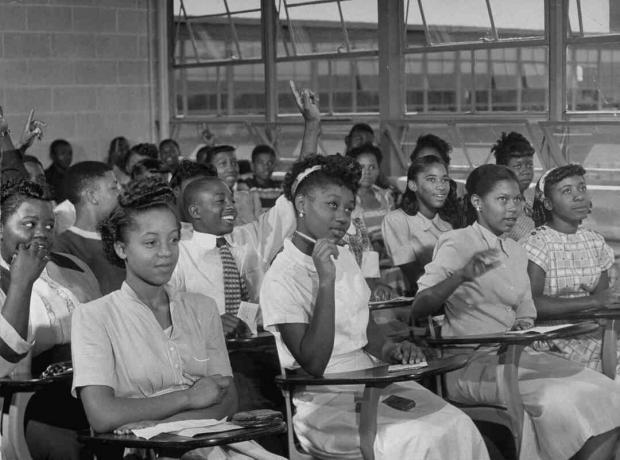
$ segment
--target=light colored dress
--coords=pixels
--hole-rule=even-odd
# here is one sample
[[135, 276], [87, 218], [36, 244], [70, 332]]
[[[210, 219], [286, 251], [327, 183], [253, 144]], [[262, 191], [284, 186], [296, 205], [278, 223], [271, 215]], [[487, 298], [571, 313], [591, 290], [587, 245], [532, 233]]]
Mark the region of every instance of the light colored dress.
[[402, 265], [416, 261], [423, 267], [431, 261], [436, 242], [440, 235], [448, 231], [452, 230], [452, 226], [437, 214], [430, 220], [419, 212], [414, 215], [409, 215], [400, 208], [389, 213], [385, 218], [382, 225], [383, 238], [389, 255], [394, 265]]
[[[519, 388], [527, 415], [525, 423], [521, 457], [530, 460], [542, 459], [547, 460], [567, 459], [574, 455], [590, 437], [602, 434], [620, 426], [620, 386], [603, 375], [565, 359], [550, 354], [524, 351], [521, 356], [519, 368]], [[477, 223], [465, 228], [448, 232], [439, 238], [432, 262], [426, 266], [425, 273], [418, 282], [420, 290], [432, 287], [449, 277], [468, 262], [476, 252], [493, 248], [498, 249], [501, 264], [473, 281], [462, 283], [446, 301], [445, 320], [442, 335], [447, 337], [509, 331], [517, 319], [534, 318], [536, 314], [527, 269], [527, 252], [511, 238], [501, 239]], [[502, 403], [497, 393], [496, 374], [498, 359], [494, 349], [482, 349], [477, 351], [467, 368], [447, 374], [448, 393], [452, 399], [464, 403]]]
[[[598, 286], [602, 273], [612, 268], [614, 261], [614, 252], [599, 233], [580, 227], [575, 234], [566, 234], [555, 230], [547, 226], [541, 226], [526, 239], [522, 243], [528, 254], [529, 260], [541, 268], [545, 273], [543, 295], [564, 298], [574, 298], [588, 296]], [[599, 331], [578, 338], [553, 341], [551, 351], [585, 366], [601, 371], [601, 335]], [[616, 374], [620, 374], [620, 362], [616, 369]]]
[[[374, 450], [377, 459], [481, 459], [488, 458], [484, 442], [471, 420], [460, 411], [415, 382], [393, 384], [384, 390], [384, 394], [396, 394], [415, 400], [417, 405], [413, 412], [396, 411], [383, 404], [379, 404], [378, 427]], [[361, 458], [358, 430], [359, 421], [355, 409], [355, 401], [362, 395], [362, 386], [326, 386], [310, 388], [296, 392], [293, 400], [296, 410], [293, 422], [296, 434], [305, 450], [319, 458]], [[278, 333], [276, 325], [288, 323], [310, 323], [318, 291], [318, 275], [311, 257], [298, 250], [290, 240], [286, 240], [283, 252], [279, 254], [265, 277], [261, 291], [261, 303], [266, 327], [275, 334], [281, 364], [285, 369], [299, 367]], [[358, 370], [375, 367], [378, 362], [363, 350], [367, 343], [366, 330], [369, 317], [368, 303], [370, 291], [352, 254], [347, 248], [340, 248], [336, 263], [335, 304], [335, 333], [333, 349], [325, 374]]]
[[[99, 286], [93, 274], [85, 264], [73, 256], [62, 254], [62, 258], [66, 263], [59, 265], [52, 261], [48, 262], [38, 279], [33, 284], [30, 302], [30, 311], [27, 340], [24, 340], [4, 317], [0, 314], [0, 337], [19, 359], [18, 361], [8, 361], [0, 357], [0, 376], [4, 377], [13, 371], [30, 372], [31, 358], [55, 346], [69, 343], [71, 336], [71, 315], [80, 303], [92, 300], [100, 296]], [[3, 269], [11, 271], [9, 266], [0, 256], [0, 265]], [[0, 289], [0, 305], [4, 304], [7, 294]], [[67, 268], [71, 264], [75, 269]]]

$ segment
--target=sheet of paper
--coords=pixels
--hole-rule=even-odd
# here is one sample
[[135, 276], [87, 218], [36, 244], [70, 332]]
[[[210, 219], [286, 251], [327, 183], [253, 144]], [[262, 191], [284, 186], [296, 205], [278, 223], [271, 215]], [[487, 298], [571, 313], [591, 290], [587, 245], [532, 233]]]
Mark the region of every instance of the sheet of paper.
[[218, 423], [218, 424], [205, 427], [189, 428], [175, 432], [175, 434], [182, 436], [193, 437], [199, 435], [211, 433], [216, 433], [234, 430], [241, 429], [242, 427], [238, 425], [228, 422]]
[[176, 432], [187, 429], [198, 428], [204, 428], [216, 425], [224, 422], [225, 419], [220, 420], [212, 419], [197, 419], [195, 420], [185, 420], [162, 423], [149, 427], [131, 430], [135, 435], [142, 438], [149, 439], [161, 433], [169, 433]]
[[385, 304], [393, 302], [395, 303], [406, 302], [413, 302], [414, 298], [415, 297], [408, 297], [401, 296], [393, 298], [392, 298], [388, 300], [382, 300], [370, 301], [369, 304], [370, 306], [377, 305]]
[[257, 319], [259, 308], [259, 304], [242, 301], [240, 304], [238, 312], [237, 317], [246, 323], [255, 337], [257, 334]]
[[380, 278], [379, 253], [375, 251], [363, 251], [362, 253], [361, 270], [365, 278]]
[[528, 329], [522, 330], [508, 331], [505, 333], [512, 334], [520, 334], [537, 333], [542, 334], [553, 331], [573, 326], [573, 324], [558, 324], [560, 325], [540, 326], [535, 327]]

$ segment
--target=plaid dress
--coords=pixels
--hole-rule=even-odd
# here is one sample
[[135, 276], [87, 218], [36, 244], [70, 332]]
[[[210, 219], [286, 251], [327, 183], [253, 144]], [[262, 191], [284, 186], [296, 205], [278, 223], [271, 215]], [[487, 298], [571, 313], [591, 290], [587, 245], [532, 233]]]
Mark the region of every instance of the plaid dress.
[[[575, 234], [565, 234], [545, 226], [541, 226], [522, 242], [528, 253], [529, 260], [545, 271], [544, 295], [565, 298], [585, 297], [595, 290], [603, 273], [611, 268], [614, 262], [614, 252], [599, 233], [580, 227]], [[550, 346], [550, 351], [583, 365], [601, 371], [601, 334], [596, 332], [575, 339], [555, 340]], [[620, 363], [615, 371], [620, 376]]]

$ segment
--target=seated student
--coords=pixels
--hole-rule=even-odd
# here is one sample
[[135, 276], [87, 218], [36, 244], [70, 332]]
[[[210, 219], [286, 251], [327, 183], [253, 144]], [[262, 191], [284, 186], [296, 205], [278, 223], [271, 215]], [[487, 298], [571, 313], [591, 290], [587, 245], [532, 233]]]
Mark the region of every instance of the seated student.
[[371, 144], [371, 145], [375, 143], [375, 135], [373, 129], [368, 124], [364, 123], [355, 123], [351, 128], [349, 132], [345, 137], [345, 142], [346, 152], [347, 154], [350, 150], [365, 144]]
[[173, 171], [169, 184], [172, 189], [175, 196], [175, 200], [177, 205], [178, 215], [181, 221], [181, 240], [191, 239], [193, 228], [189, 218], [185, 210], [183, 195], [184, 191], [188, 184], [197, 179], [205, 177], [217, 177], [217, 172], [214, 167], [188, 160], [182, 160]]
[[179, 145], [175, 140], [169, 138], [161, 141], [159, 145], [159, 160], [163, 162], [168, 168], [173, 169], [177, 166], [181, 158], [181, 153]]
[[506, 236], [518, 241], [530, 234], [535, 228], [534, 222], [532, 216], [532, 207], [534, 195], [534, 191], [529, 188], [533, 178], [534, 172], [534, 164], [533, 157], [535, 150], [529, 141], [522, 134], [515, 132], [506, 133], [504, 131], [501, 136], [492, 147], [491, 152], [495, 155], [496, 164], [508, 166], [516, 175], [519, 181], [519, 188], [523, 198], [523, 212], [518, 216], [515, 224]]
[[[360, 173], [351, 159], [338, 155], [328, 156], [312, 156], [297, 162], [285, 178], [284, 187], [286, 197], [293, 203], [298, 214], [297, 230], [292, 238], [287, 240], [265, 277], [261, 291], [261, 303], [266, 327], [275, 333], [281, 365], [288, 369], [299, 368], [315, 376], [375, 367], [378, 359], [390, 363], [413, 362], [424, 357], [421, 351], [410, 342], [393, 343], [382, 336], [369, 314], [368, 305], [370, 290], [351, 252], [338, 245], [350, 224]], [[414, 399], [417, 407], [413, 412], [398, 411], [379, 403], [377, 435], [374, 445], [375, 459], [421, 458], [426, 459], [483, 459], [488, 457], [483, 441], [472, 421], [464, 414], [415, 382], [392, 384], [383, 393]], [[296, 434], [303, 448], [311, 454], [320, 458], [360, 458], [359, 421], [354, 406], [363, 389], [358, 386], [331, 387], [301, 389], [294, 395], [295, 413], [293, 420]]]
[[153, 176], [160, 178], [161, 180], [168, 181], [170, 174], [170, 168], [166, 164], [159, 160], [156, 160], [149, 158], [137, 162], [131, 172], [131, 181]]
[[28, 173], [28, 176], [31, 181], [44, 185], [46, 184], [45, 172], [41, 163], [39, 159], [31, 155], [23, 155], [23, 163], [25, 168]]
[[50, 157], [52, 164], [45, 170], [46, 182], [52, 188], [54, 202], [60, 203], [66, 199], [66, 194], [63, 188], [64, 178], [69, 167], [72, 161], [73, 150], [71, 144], [67, 141], [63, 139], [57, 139], [50, 144]]
[[[411, 163], [417, 159], [426, 156], [436, 156], [443, 160], [448, 168], [450, 164], [450, 154], [452, 147], [443, 139], [433, 134], [420, 135], [416, 142], [416, 146], [410, 156]], [[450, 179], [450, 191], [441, 212], [442, 218], [450, 223], [453, 228], [460, 228], [464, 226], [463, 206], [459, 203], [465, 192], [463, 185], [459, 182]], [[407, 197], [403, 196], [401, 207], [405, 208], [410, 205], [406, 202]]]
[[[531, 294], [530, 281], [527, 275], [527, 252], [513, 239], [502, 237], [514, 224], [522, 203], [517, 176], [505, 166], [487, 164], [473, 170], [467, 180], [469, 227], [448, 232], [439, 237], [432, 262], [425, 267], [425, 273], [418, 281], [419, 290], [412, 308], [413, 317], [423, 318], [442, 309], [446, 313], [441, 335], [446, 337], [501, 332], [532, 327], [537, 312]], [[610, 459], [615, 451], [620, 423], [620, 387], [607, 377], [570, 361], [548, 354], [524, 351], [521, 355], [518, 372], [519, 388], [526, 413], [523, 436], [521, 458], [534, 459]], [[498, 404], [496, 380], [498, 361], [497, 349], [485, 347], [474, 352], [467, 367], [446, 375], [447, 392], [451, 399], [463, 403]], [[460, 351], [446, 349], [446, 353], [464, 353]]]
[[237, 215], [235, 225], [242, 225], [254, 221], [260, 214], [262, 209], [259, 196], [257, 193], [251, 191], [247, 185], [238, 181], [239, 175], [239, 167], [236, 156], [234, 147], [229, 145], [215, 145], [217, 146], [204, 147], [197, 152], [197, 162], [213, 166], [217, 171], [218, 176], [223, 180], [233, 193], [235, 206], [237, 210]]
[[212, 299], [195, 293], [177, 292], [165, 287], [177, 262], [180, 225], [172, 205], [174, 198], [172, 191], [165, 182], [150, 178], [131, 184], [119, 200], [119, 205], [100, 227], [109, 261], [126, 268], [126, 279], [120, 290], [81, 306], [73, 317], [72, 348], [74, 373], [73, 388], [82, 402], [92, 429], [97, 432], [128, 433], [130, 429], [151, 425], [158, 422], [188, 419], [221, 419], [235, 413], [237, 405], [237, 393], [231, 382], [231, 371], [217, 308]]
[[[0, 304], [2, 308], [0, 318], [0, 376], [5, 377], [15, 370], [38, 375], [50, 363], [69, 359], [68, 346], [71, 334], [71, 315], [81, 302], [92, 300], [100, 296], [98, 283], [86, 265], [73, 256], [52, 252], [54, 218], [49, 193], [39, 184], [27, 180], [13, 184], [3, 184], [0, 199]], [[69, 387], [61, 383], [36, 393], [31, 399], [26, 412], [25, 435], [33, 459], [54, 458], [78, 458], [79, 447], [75, 430], [87, 428], [80, 406], [67, 397]]]
[[129, 175], [124, 172], [124, 167], [129, 149], [129, 142], [125, 137], [121, 136], [113, 139], [110, 143], [106, 162], [110, 167], [121, 185], [128, 183], [130, 179]]
[[[532, 292], [539, 319], [551, 317], [561, 318], [563, 314], [594, 307], [603, 307], [620, 301], [620, 292], [610, 287], [609, 272], [614, 262], [614, 252], [599, 233], [580, 226], [590, 211], [591, 203], [584, 177], [585, 171], [580, 165], [567, 165], [547, 171], [538, 182], [534, 202], [534, 214], [537, 228], [521, 242], [529, 255], [528, 272], [532, 288]], [[564, 340], [553, 340], [553, 349], [562, 356], [597, 370], [601, 371], [601, 340], [600, 331], [590, 335]]]
[[271, 178], [277, 161], [275, 152], [272, 147], [265, 145], [258, 145], [253, 150], [251, 156], [253, 172], [253, 177], [244, 181], [250, 190], [258, 194], [263, 212], [274, 206], [276, 200], [282, 193], [282, 188], [280, 183]]
[[441, 214], [450, 189], [450, 180], [447, 169], [447, 165], [437, 156], [423, 156], [415, 159], [407, 171], [407, 187], [403, 200], [404, 206], [389, 213], [382, 222], [382, 232], [388, 252], [394, 265], [399, 266], [409, 283], [410, 290], [415, 292], [417, 280], [424, 272], [425, 265], [431, 261], [434, 248], [438, 238], [445, 232], [452, 230], [450, 223], [443, 219]]
[[125, 158], [124, 173], [130, 176], [134, 166], [139, 162], [146, 159], [150, 159], [157, 160], [158, 158], [159, 152], [157, 148], [154, 144], [148, 143], [140, 143], [131, 147]]
[[85, 262], [92, 271], [99, 282], [102, 294], [107, 294], [115, 290], [119, 289], [125, 277], [124, 269], [110, 263], [105, 256], [98, 226], [112, 211], [117, 206], [120, 186], [111, 168], [104, 163], [93, 161], [86, 161], [73, 164], [67, 172], [66, 181], [66, 188], [69, 201], [76, 207], [76, 219], [74, 224], [65, 231], [56, 236], [55, 247], [58, 251], [72, 255]]

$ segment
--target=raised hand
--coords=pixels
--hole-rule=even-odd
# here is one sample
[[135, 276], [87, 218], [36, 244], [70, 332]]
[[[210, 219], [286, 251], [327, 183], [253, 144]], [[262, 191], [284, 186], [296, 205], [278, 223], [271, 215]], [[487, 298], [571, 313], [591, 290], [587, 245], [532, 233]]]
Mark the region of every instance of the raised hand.
[[297, 88], [293, 80], [289, 80], [290, 87], [296, 102], [296, 104], [300, 112], [306, 121], [320, 121], [321, 116], [319, 106], [319, 98], [314, 92], [309, 89], [305, 88], [300, 91]]
[[4, 116], [2, 106], [0, 106], [0, 133], [9, 131], [8, 130], [8, 122]]
[[496, 249], [489, 249], [475, 253], [467, 264], [463, 267], [462, 272], [463, 279], [466, 281], [471, 281], [481, 276], [485, 273], [501, 264], [499, 260], [499, 251]]
[[42, 121], [34, 119], [34, 115], [35, 109], [31, 109], [24, 128], [20, 141], [20, 148], [28, 148], [31, 146], [35, 139], [41, 140], [43, 135], [43, 128], [48, 125]]
[[335, 280], [335, 275], [336, 269], [332, 256], [335, 260], [338, 256], [338, 248], [336, 243], [324, 238], [318, 240], [315, 245], [312, 254], [313, 261], [319, 276], [319, 280]]
[[19, 244], [17, 249], [12, 258], [10, 266], [11, 280], [19, 280], [30, 285], [36, 281], [49, 260], [48, 253], [49, 249], [47, 245], [39, 243], [35, 240], [28, 245], [24, 244]]

